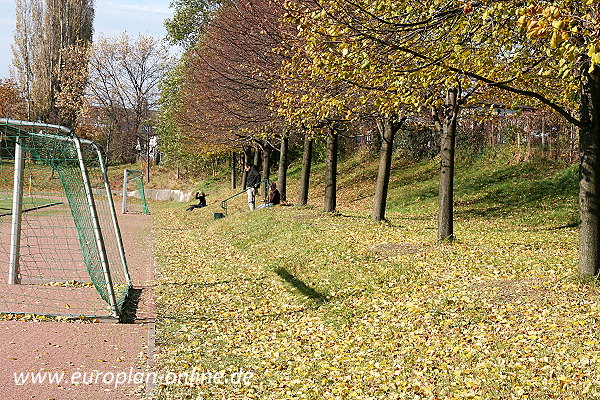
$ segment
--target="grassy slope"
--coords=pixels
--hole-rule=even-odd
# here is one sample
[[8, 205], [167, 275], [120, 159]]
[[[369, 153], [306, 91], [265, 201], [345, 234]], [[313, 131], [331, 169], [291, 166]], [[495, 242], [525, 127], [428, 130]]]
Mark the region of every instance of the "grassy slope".
[[[165, 371], [184, 372], [196, 367], [204, 371], [251, 371], [254, 375], [248, 386], [197, 382], [192, 388], [175, 385], [159, 386], [159, 398], [326, 399], [480, 398], [579, 399], [600, 397], [600, 343], [595, 324], [600, 313], [599, 289], [576, 280], [576, 170], [543, 162], [511, 163], [501, 156], [458, 162], [456, 189], [456, 243], [443, 245], [435, 242], [437, 173], [436, 161], [413, 164], [395, 162], [387, 223], [374, 223], [369, 218], [377, 162], [358, 154], [340, 165], [338, 216], [321, 213], [323, 165], [315, 166], [309, 208], [283, 207], [245, 213], [243, 199], [232, 201], [228, 218], [213, 221], [214, 205], [187, 214], [181, 205], [155, 205], [155, 245], [160, 264], [157, 275], [159, 367]], [[229, 196], [230, 188], [211, 186], [212, 201]], [[289, 195], [293, 198], [299, 165], [291, 167]]]

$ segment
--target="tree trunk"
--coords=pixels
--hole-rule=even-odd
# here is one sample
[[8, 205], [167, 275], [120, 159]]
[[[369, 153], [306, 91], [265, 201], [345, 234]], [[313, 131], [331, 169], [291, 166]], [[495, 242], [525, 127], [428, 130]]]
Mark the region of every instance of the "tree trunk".
[[394, 137], [397, 129], [394, 125], [393, 116], [384, 116], [378, 123], [378, 127], [381, 139], [381, 151], [373, 206], [371, 218], [376, 221], [380, 221], [385, 219], [385, 211], [392, 163], [393, 145]]
[[308, 197], [310, 174], [312, 161], [313, 143], [313, 139], [307, 135], [306, 135], [304, 139], [302, 169], [299, 188], [298, 205], [304, 206], [308, 204]]
[[598, 186], [600, 135], [600, 70], [596, 67], [592, 73], [587, 73], [588, 67], [583, 66], [585, 77], [582, 87], [580, 110], [581, 124], [579, 132], [580, 138], [579, 204], [580, 219], [579, 244], [579, 275], [585, 278], [597, 277], [600, 269], [600, 262], [598, 218], [599, 209], [598, 204]]
[[453, 225], [453, 194], [455, 141], [457, 121], [459, 107], [457, 99], [458, 91], [456, 88], [450, 88], [447, 93], [446, 102], [444, 108], [444, 114], [441, 128], [441, 147], [439, 200], [438, 223], [438, 240], [451, 240], [454, 238]]
[[239, 179], [238, 181], [240, 188], [244, 189], [245, 177], [245, 166], [247, 162], [244, 153], [242, 152], [237, 158], [237, 163], [239, 174], [238, 172]]
[[260, 165], [261, 161], [261, 153], [259, 145], [255, 146], [255, 150], [254, 154], [253, 165], [257, 166], [258, 167]]
[[324, 212], [334, 212], [336, 209], [336, 194], [337, 162], [337, 154], [338, 132], [332, 127], [327, 137], [326, 154], [326, 174], [324, 204]]
[[232, 151], [231, 154], [231, 185], [232, 189], [236, 189], [237, 184], [236, 180], [237, 174], [237, 160], [236, 153]]
[[270, 161], [272, 150], [272, 146], [267, 143], [263, 146], [262, 151], [262, 165], [261, 178], [262, 180], [271, 178], [270, 177]]
[[289, 135], [286, 133], [284, 133], [281, 138], [279, 166], [277, 182], [278, 189], [280, 193], [280, 197], [281, 201], [286, 201], [287, 172], [288, 162], [288, 149]]
[[[244, 149], [244, 166], [249, 164], [249, 163], [251, 156], [251, 147], [249, 146]], [[242, 168], [243, 173], [242, 171], [241, 185], [242, 189], [246, 189], [247, 172], [245, 168]]]

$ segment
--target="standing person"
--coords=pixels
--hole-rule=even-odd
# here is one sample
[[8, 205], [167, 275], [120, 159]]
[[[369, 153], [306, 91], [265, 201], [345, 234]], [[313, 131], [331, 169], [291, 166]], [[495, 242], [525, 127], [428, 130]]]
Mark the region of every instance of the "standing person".
[[272, 182], [269, 186], [270, 191], [269, 195], [269, 199], [268, 203], [261, 205], [256, 209], [259, 209], [265, 207], [271, 207], [280, 204], [280, 197], [281, 199], [280, 193], [277, 188], [275, 182]]
[[202, 191], [198, 192], [196, 192], [195, 198], [199, 200], [199, 204], [189, 206], [186, 210], [187, 211], [191, 211], [196, 208], [201, 208], [207, 206], [206, 199], [205, 200], [206, 194]]
[[256, 190], [261, 180], [260, 174], [254, 165], [246, 164], [245, 167], [247, 173], [246, 182], [245, 188], [246, 187], [248, 198], [248, 206], [251, 211], [255, 209], [255, 200]]

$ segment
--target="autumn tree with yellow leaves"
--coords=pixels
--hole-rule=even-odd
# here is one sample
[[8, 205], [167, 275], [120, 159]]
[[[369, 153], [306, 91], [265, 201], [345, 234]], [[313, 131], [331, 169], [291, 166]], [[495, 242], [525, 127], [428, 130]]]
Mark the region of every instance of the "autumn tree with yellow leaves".
[[[363, 103], [371, 101], [382, 110], [396, 111], [404, 103], [435, 105], [444, 97], [434, 94], [423, 99], [421, 91], [428, 87], [439, 93], [443, 87], [454, 88], [460, 79], [462, 86], [505, 93], [499, 98], [513, 96], [512, 102], [527, 101], [552, 109], [578, 128], [581, 146], [580, 213], [581, 218], [579, 271], [582, 276], [597, 276], [600, 268], [598, 232], [598, 150], [600, 141], [599, 84], [600, 43], [598, 36], [598, 2], [557, 1], [551, 2], [482, 1], [478, 2], [462, 1], [413, 3], [408, 1], [355, 1], [313, 0], [304, 15], [296, 15], [294, 22], [307, 39], [307, 47], [315, 73], [326, 75], [336, 74], [341, 79], [372, 90], [364, 92]], [[288, 2], [294, 8], [298, 2]]]
[[[347, 120], [374, 120], [381, 136], [382, 148], [371, 219], [384, 220], [390, 174], [393, 144], [396, 133], [407, 116], [421, 112], [428, 107], [432, 108], [431, 115], [443, 139], [440, 203], [440, 239], [453, 238], [452, 219], [452, 188], [454, 161], [454, 137], [456, 133], [456, 122], [460, 107], [475, 90], [463, 82], [464, 78], [457, 74], [449, 74], [434, 80], [426, 78], [436, 70], [434, 65], [416, 56], [419, 51], [427, 52], [431, 44], [427, 37], [429, 31], [445, 22], [439, 18], [431, 20], [427, 14], [413, 14], [414, 23], [403, 25], [375, 17], [355, 3], [326, 2], [306, 0], [286, 2], [289, 12], [286, 20], [296, 27], [299, 38], [288, 67], [283, 69], [283, 76], [299, 76], [298, 71], [303, 71], [297, 80], [287, 79], [281, 90], [285, 114], [294, 118], [330, 118], [331, 114], [341, 115]], [[389, 46], [383, 39], [392, 37], [410, 51], [403, 52]], [[343, 96], [336, 92], [332, 87], [343, 87]], [[315, 97], [310, 91], [324, 93]]]

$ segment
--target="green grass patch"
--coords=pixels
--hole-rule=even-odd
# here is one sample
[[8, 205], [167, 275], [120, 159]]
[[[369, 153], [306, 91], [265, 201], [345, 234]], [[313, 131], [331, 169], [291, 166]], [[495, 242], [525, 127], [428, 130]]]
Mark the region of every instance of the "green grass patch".
[[[213, 220], [214, 206], [187, 213], [180, 207], [156, 205], [154, 215], [154, 240], [158, 261], [156, 284], [159, 350], [157, 367], [163, 371], [184, 372], [193, 370], [230, 374], [240, 370], [254, 374], [248, 385], [195, 383], [190, 385], [162, 385], [157, 390], [157, 399], [351, 399], [513, 399], [590, 399], [600, 397], [600, 337], [597, 332], [597, 321], [600, 316], [600, 287], [576, 279], [577, 229], [573, 224], [576, 204], [576, 169], [543, 162], [508, 164], [502, 159], [462, 160], [457, 167], [457, 241], [440, 245], [436, 240], [436, 161], [395, 165], [387, 223], [370, 221], [370, 190], [376, 160], [357, 158], [340, 165], [340, 212], [335, 215], [319, 211], [319, 176], [315, 176], [309, 207], [278, 207], [250, 212], [240, 209], [223, 219]], [[224, 187], [213, 193], [224, 194], [231, 189]], [[359, 164], [366, 168], [363, 176], [357, 169]], [[293, 167], [290, 183], [299, 172]]]
[[[45, 215], [64, 212], [64, 207], [53, 208], [57, 206], [64, 204], [63, 202], [54, 198], [50, 198], [27, 196], [23, 196], [21, 208], [24, 212], [30, 212], [34, 211], [40, 214], [42, 213]], [[5, 215], [12, 213], [12, 198], [6, 197], [8, 198], [0, 198], [0, 214]]]

